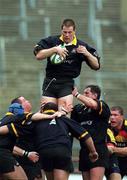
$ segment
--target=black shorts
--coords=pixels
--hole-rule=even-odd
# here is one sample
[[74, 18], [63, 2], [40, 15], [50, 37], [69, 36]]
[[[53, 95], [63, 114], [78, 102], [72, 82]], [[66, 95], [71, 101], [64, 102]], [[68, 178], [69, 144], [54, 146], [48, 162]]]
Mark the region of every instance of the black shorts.
[[11, 151], [7, 149], [4, 149], [0, 148], [0, 172], [1, 174], [6, 173], [13, 172], [14, 170], [14, 166], [16, 165], [16, 161], [14, 157], [13, 156]]
[[16, 156], [16, 160], [17, 160], [24, 170], [29, 180], [33, 180], [37, 177], [40, 177], [40, 179], [42, 175], [41, 174], [41, 166], [39, 162], [37, 162], [35, 163], [28, 159], [28, 157], [26, 157]]
[[120, 175], [120, 168], [119, 170], [118, 160], [115, 154], [113, 154], [109, 156], [109, 166], [110, 167], [106, 168], [105, 172], [105, 176], [107, 177], [107, 180], [111, 174], [114, 173], [119, 173]]
[[79, 163], [79, 170], [82, 171], [88, 171], [93, 168], [96, 167], [102, 167], [107, 168], [108, 166], [109, 160], [109, 156], [107, 148], [105, 145], [96, 145], [96, 151], [98, 152], [99, 156], [98, 160], [94, 162], [91, 162], [89, 158], [89, 154], [88, 150], [83, 148], [80, 150]]
[[25, 165], [21, 165], [25, 172], [29, 180], [34, 180], [36, 178], [41, 178], [42, 177], [41, 170], [41, 165], [38, 163], [33, 163], [33, 165], [31, 164], [32, 165], [25, 164], [27, 165], [23, 164]]
[[68, 172], [73, 172], [73, 165], [71, 157], [71, 154], [69, 150], [67, 149], [69, 148], [63, 147], [56, 147], [54, 148], [46, 148], [44, 149], [40, 152], [39, 153], [41, 157], [41, 161], [42, 167], [45, 171], [50, 172], [54, 170], [55, 169], [59, 169], [64, 170]]
[[49, 97], [59, 98], [72, 94], [72, 91], [74, 87], [74, 80], [72, 79], [66, 79], [62, 80], [54, 79], [55, 78], [51, 79], [46, 78], [44, 81], [42, 89], [43, 90], [43, 94], [41, 95]]
[[127, 177], [127, 156], [123, 157], [118, 157], [118, 160], [120, 171], [122, 177], [126, 175]]

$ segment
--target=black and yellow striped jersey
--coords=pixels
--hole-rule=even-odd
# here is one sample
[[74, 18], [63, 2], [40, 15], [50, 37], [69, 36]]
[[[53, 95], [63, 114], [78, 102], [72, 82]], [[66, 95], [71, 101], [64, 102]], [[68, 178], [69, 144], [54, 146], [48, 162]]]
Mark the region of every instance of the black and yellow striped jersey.
[[13, 148], [14, 144], [15, 146], [16, 140], [17, 138], [21, 136], [26, 136], [26, 135], [31, 133], [31, 128], [33, 128], [33, 123], [31, 123], [31, 115], [33, 114], [29, 113], [31, 114], [26, 113], [25, 115], [25, 113], [21, 115], [15, 115], [9, 112], [7, 112], [5, 116], [0, 120], [0, 126], [7, 125], [8, 129], [9, 129], [9, 133], [5, 135], [0, 135], [0, 148], [6, 148], [11, 150], [12, 152]]
[[110, 110], [108, 106], [104, 101], [100, 100], [101, 101], [97, 101], [98, 105], [98, 109], [96, 110], [89, 108], [82, 104], [77, 104], [74, 108], [71, 116], [74, 120], [79, 122], [87, 131], [88, 129], [88, 131], [92, 137], [94, 141], [94, 143], [100, 144], [101, 143], [105, 143], [106, 141], [107, 133], [108, 123], [110, 115]]
[[[77, 122], [73, 120], [66, 117], [67, 116], [63, 116], [58, 118], [41, 121], [36, 122], [34, 130], [34, 134], [36, 138], [36, 145], [39, 151], [42, 149], [46, 148], [55, 147], [59, 146], [64, 145], [70, 149], [70, 152], [72, 147], [72, 142], [70, 137], [72, 136], [75, 137], [84, 143], [86, 139], [90, 136], [88, 132]], [[71, 132], [71, 136], [70, 135]]]
[[[61, 64], [57, 64], [57, 65], [51, 63], [50, 58], [49, 56], [47, 59], [46, 76], [47, 77], [51, 78], [64, 79], [70, 79], [78, 77], [80, 75], [81, 67], [83, 61], [87, 63], [86, 64], [92, 68], [88, 60], [87, 61], [87, 57], [80, 53], [76, 53], [76, 48], [80, 45], [81, 45], [85, 46], [88, 51], [94, 56], [97, 57], [98, 61], [99, 64], [99, 57], [95, 49], [89, 45], [87, 43], [80, 40], [79, 40], [75, 37], [73, 41], [70, 45], [65, 45], [66, 49], [68, 50], [68, 54], [66, 58]], [[45, 49], [51, 48], [55, 46], [61, 45], [65, 44], [59, 34], [58, 36], [50, 36], [46, 38], [40, 40], [37, 44], [34, 49], [34, 54], [36, 55], [40, 50]]]

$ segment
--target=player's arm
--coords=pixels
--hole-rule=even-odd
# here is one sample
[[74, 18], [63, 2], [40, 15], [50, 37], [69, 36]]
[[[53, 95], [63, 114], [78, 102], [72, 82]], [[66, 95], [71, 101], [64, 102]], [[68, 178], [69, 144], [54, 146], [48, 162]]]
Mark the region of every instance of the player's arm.
[[100, 67], [100, 65], [97, 58], [87, 51], [87, 53], [86, 54], [88, 55], [85, 55], [87, 58], [88, 63], [89, 62], [91, 68], [95, 70], [98, 70]]
[[14, 146], [13, 150], [13, 154], [16, 155], [23, 157], [26, 157], [33, 162], [37, 162], [39, 159], [39, 154], [37, 152], [33, 151], [29, 152], [17, 146]]
[[100, 64], [98, 58], [90, 53], [86, 48], [85, 46], [79, 45], [80, 46], [76, 49], [77, 53], [82, 53], [87, 59], [88, 63], [92, 69], [97, 70], [100, 68]]
[[127, 156], [127, 147], [112, 147], [112, 153], [114, 153], [118, 156], [125, 157], [123, 156]]
[[84, 106], [91, 108], [91, 109], [95, 109], [95, 111], [98, 107], [98, 105], [97, 101], [96, 101], [93, 99], [79, 93], [76, 87], [75, 87], [73, 91], [72, 92], [73, 96], [74, 96], [84, 104], [86, 105]]
[[86, 145], [89, 151], [89, 157], [92, 162], [95, 162], [98, 158], [98, 154], [95, 148], [94, 143], [92, 137], [88, 134], [87, 130], [84, 135], [83, 133], [79, 138], [82, 142], [83, 140]]
[[50, 115], [38, 112], [32, 115], [31, 120], [34, 121], [44, 120], [48, 119], [52, 119], [56, 117], [59, 117], [65, 114], [64, 112], [60, 112], [58, 111], [54, 113], [55, 114]]
[[[51, 47], [53, 48], [46, 49], [42, 49], [36, 53], [36, 59], [38, 60], [42, 60], [46, 58], [51, 56], [52, 54], [57, 53], [57, 51], [56, 47]], [[35, 52], [36, 52], [36, 51], [35, 50]]]
[[47, 49], [42, 49], [38, 51], [37, 50], [36, 51], [37, 47], [35, 47], [34, 54], [36, 55], [36, 59], [38, 60], [42, 60], [48, 57], [49, 57], [55, 53], [58, 53], [61, 57], [65, 58], [67, 54], [68, 50], [66, 48], [62, 48], [59, 46], [54, 46], [54, 47]]
[[107, 130], [107, 139], [106, 137], [107, 141], [108, 142], [106, 142], [109, 153], [112, 154], [113, 152], [113, 148], [116, 147], [116, 143], [117, 144], [113, 133], [111, 129], [109, 127]]
[[98, 158], [98, 153], [96, 151], [92, 137], [90, 135], [87, 130], [86, 130], [77, 122], [75, 120], [69, 119], [65, 117], [63, 117], [63, 121], [69, 126], [69, 131], [71, 132], [72, 136], [76, 137], [81, 143], [82, 144], [84, 145], [85, 144], [89, 151], [89, 157], [92, 162], [96, 161]]
[[23, 156], [24, 152], [25, 151], [17, 146], [14, 146], [13, 151], [13, 153], [14, 155]]

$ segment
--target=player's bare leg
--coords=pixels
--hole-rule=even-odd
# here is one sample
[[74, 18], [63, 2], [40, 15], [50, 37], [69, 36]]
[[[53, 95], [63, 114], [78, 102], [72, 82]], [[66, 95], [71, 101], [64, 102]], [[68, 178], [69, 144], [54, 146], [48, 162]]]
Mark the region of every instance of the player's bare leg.
[[42, 96], [41, 101], [41, 105], [43, 105], [49, 102], [57, 103], [57, 99], [52, 97]]

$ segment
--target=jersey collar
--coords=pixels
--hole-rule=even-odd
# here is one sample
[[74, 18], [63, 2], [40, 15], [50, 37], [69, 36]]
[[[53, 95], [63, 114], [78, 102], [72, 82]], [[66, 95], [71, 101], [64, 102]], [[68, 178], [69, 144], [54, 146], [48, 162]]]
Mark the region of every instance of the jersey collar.
[[[74, 34], [74, 38], [72, 42], [68, 44], [71, 45], [76, 45], [77, 43], [77, 39], [75, 35]], [[64, 43], [63, 36], [62, 34], [60, 37], [60, 41], [61, 39]]]

